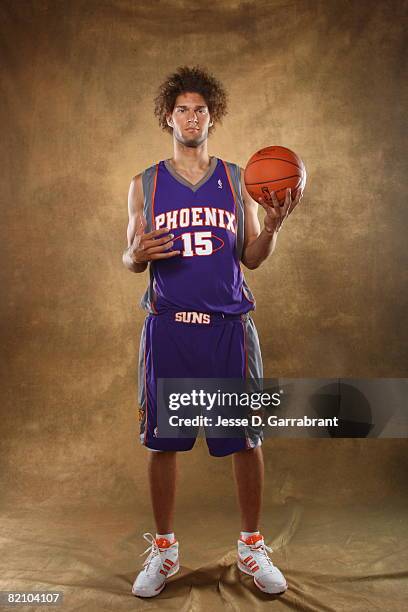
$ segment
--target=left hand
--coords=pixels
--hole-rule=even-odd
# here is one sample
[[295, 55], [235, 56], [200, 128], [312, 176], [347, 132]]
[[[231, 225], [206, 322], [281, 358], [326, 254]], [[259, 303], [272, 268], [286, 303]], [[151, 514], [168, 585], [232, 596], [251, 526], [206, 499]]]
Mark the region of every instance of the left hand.
[[281, 207], [274, 191], [270, 191], [271, 201], [267, 202], [262, 196], [257, 200], [266, 212], [264, 219], [264, 227], [265, 231], [271, 234], [279, 232], [283, 223], [294, 209], [299, 203], [303, 194], [303, 190], [299, 189], [295, 198], [292, 200], [291, 193], [291, 188], [287, 188], [286, 191], [284, 204]]

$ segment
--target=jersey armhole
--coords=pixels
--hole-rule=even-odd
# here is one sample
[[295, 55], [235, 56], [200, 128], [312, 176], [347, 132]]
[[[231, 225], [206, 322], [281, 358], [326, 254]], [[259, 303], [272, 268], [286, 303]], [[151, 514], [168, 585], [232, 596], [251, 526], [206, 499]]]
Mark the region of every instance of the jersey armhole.
[[237, 226], [237, 232], [236, 249], [238, 262], [241, 262], [243, 251], [245, 224], [244, 225], [245, 215], [243, 197], [241, 185], [241, 169], [239, 165], [231, 162], [226, 162], [227, 165], [230, 171], [232, 185], [235, 197], [237, 218], [236, 222]]
[[146, 228], [146, 232], [153, 231], [154, 217], [154, 200], [157, 182], [157, 177], [160, 161], [159, 163], [154, 164], [143, 171], [142, 176], [143, 204], [143, 213], [147, 223]]

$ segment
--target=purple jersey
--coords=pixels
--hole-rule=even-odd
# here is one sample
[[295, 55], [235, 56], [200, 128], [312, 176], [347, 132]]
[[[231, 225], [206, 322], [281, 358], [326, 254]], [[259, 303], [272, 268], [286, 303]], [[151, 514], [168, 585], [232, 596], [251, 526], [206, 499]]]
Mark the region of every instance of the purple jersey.
[[168, 160], [162, 161], [144, 171], [142, 177], [144, 196], [144, 213], [148, 223], [146, 231], [167, 227], [174, 236], [173, 250], [181, 250], [180, 255], [164, 260], [157, 260], [150, 263], [150, 284], [140, 304], [151, 313], [162, 313], [174, 310], [209, 313], [241, 314], [255, 309], [255, 301], [245, 281], [240, 265], [244, 236], [244, 209], [240, 181], [240, 167], [212, 156], [208, 173], [195, 185], [191, 184], [174, 170]]

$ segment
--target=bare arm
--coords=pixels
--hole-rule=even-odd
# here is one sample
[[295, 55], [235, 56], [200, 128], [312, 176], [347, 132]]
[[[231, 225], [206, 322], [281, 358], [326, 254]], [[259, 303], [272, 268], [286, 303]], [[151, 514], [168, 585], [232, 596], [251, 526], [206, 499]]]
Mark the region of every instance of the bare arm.
[[243, 251], [241, 259], [245, 266], [250, 269], [255, 269], [274, 251], [277, 239], [277, 231], [269, 232], [265, 228], [261, 229], [257, 214], [258, 208], [257, 202], [249, 195], [244, 182], [244, 172], [241, 167], [241, 182], [244, 206], [244, 240]]
[[244, 205], [245, 220], [243, 253], [241, 259], [245, 266], [250, 269], [254, 269], [260, 266], [262, 262], [266, 260], [276, 247], [277, 237], [283, 223], [298, 204], [303, 195], [303, 189], [298, 189], [296, 196], [292, 200], [290, 187], [286, 191], [285, 200], [283, 205], [281, 206], [274, 191], [270, 191], [270, 198], [267, 203], [264, 198], [259, 198], [259, 203], [264, 209], [266, 213], [263, 220], [263, 229], [261, 230], [257, 214], [258, 208], [258, 204], [249, 194], [246, 188], [244, 180], [244, 171], [241, 167], [241, 182]]
[[139, 225], [143, 225], [142, 216], [143, 218], [143, 191], [142, 187], [141, 174], [140, 174], [132, 178], [129, 189], [128, 196], [128, 214], [129, 218], [127, 230], [127, 239], [128, 247], [123, 253], [122, 260], [124, 264], [130, 271], [137, 272], [143, 272], [147, 267], [147, 262], [139, 263], [135, 263], [131, 255], [131, 248]]
[[129, 220], [127, 230], [127, 238], [128, 246], [123, 253], [122, 260], [126, 268], [133, 272], [139, 273], [144, 271], [147, 267], [149, 261], [173, 257], [180, 254], [180, 251], [168, 251], [173, 245], [172, 239], [173, 235], [168, 233], [168, 229], [164, 228], [145, 233], [146, 224], [146, 220], [143, 214], [143, 198], [142, 175], [138, 174], [132, 180], [130, 184], [128, 198], [128, 210]]

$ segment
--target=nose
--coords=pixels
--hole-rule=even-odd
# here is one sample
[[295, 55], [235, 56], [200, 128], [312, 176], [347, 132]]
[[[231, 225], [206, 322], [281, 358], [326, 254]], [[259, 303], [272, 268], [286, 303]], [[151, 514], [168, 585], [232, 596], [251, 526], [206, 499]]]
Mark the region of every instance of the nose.
[[193, 122], [198, 123], [198, 119], [195, 111], [191, 111], [190, 113], [189, 111], [188, 122]]

